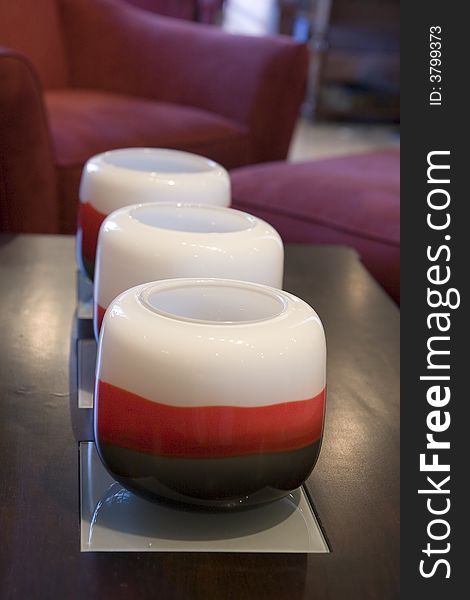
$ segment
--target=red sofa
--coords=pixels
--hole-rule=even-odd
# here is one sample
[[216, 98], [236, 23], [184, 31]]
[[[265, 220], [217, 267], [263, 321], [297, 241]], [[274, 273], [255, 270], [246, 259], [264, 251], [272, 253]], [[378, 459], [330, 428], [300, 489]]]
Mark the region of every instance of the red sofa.
[[109, 149], [128, 146], [170, 147], [199, 153], [214, 159], [228, 168], [259, 162], [285, 158], [305, 85], [308, 57], [306, 48], [282, 37], [262, 38], [231, 35], [212, 27], [159, 16], [115, 0], [0, 0], [0, 230], [16, 232], [71, 232], [75, 231], [78, 187], [83, 163], [92, 155]]
[[356, 249], [366, 267], [390, 295], [399, 304], [400, 284], [400, 192], [399, 151], [394, 149], [301, 163], [274, 163], [237, 169], [231, 172], [233, 195], [233, 206], [259, 216], [273, 225], [280, 233], [285, 243], [306, 243], [346, 245]]

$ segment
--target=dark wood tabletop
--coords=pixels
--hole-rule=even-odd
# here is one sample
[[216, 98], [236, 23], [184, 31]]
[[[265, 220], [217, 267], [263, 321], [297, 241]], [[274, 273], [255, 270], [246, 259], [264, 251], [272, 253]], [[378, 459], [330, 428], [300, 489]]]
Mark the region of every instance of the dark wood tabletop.
[[287, 246], [285, 289], [303, 298], [317, 310], [325, 326], [328, 348], [328, 394], [325, 433], [320, 457], [307, 485], [332, 552], [328, 554], [80, 553], [78, 444], [74, 436], [70, 405], [72, 361], [71, 344], [75, 320], [76, 296], [76, 271], [73, 239], [65, 236], [3, 236], [0, 242], [0, 598], [41, 599], [63, 598], [120, 599], [172, 598], [183, 599], [337, 599], [384, 600], [398, 598], [399, 546], [399, 310], [363, 267], [354, 251], [337, 247]]

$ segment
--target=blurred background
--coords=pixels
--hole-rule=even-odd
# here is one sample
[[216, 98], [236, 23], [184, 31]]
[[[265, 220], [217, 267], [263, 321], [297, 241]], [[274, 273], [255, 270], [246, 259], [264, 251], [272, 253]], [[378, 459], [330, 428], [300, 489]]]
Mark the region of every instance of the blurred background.
[[313, 159], [398, 146], [399, 142], [399, 0], [130, 0], [132, 4], [165, 15], [219, 26], [228, 32], [262, 36], [283, 33], [309, 45], [310, 57], [310, 69], [308, 87], [299, 122], [295, 130], [288, 157], [293, 161]]
[[[254, 35], [285, 34], [308, 44], [311, 57], [308, 87], [300, 119], [294, 135], [289, 154], [291, 160], [304, 160], [398, 146], [399, 138], [399, 0], [199, 0], [199, 14], [197, 20], [218, 25], [227, 31]], [[148, 7], [158, 1], [162, 12], [174, 12], [194, 18], [191, 0], [165, 0], [150, 0], [132, 0]]]
[[76, 233], [80, 177], [85, 163], [92, 155], [122, 147], [164, 147], [201, 154], [222, 164], [230, 172], [233, 206], [267, 220], [277, 228], [286, 243], [341, 244], [355, 248], [365, 265], [397, 302], [399, 295], [399, 0], [40, 0], [0, 0], [0, 231], [28, 233]]

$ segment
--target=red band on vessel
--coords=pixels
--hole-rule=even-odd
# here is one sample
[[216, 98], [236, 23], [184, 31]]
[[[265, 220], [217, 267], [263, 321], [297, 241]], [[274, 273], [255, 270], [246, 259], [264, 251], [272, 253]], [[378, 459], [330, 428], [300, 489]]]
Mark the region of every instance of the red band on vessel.
[[251, 407], [219, 406], [175, 407], [151, 401], [108, 383], [99, 380], [95, 402], [99, 443], [107, 443], [155, 455], [192, 458], [212, 457], [212, 458], [293, 450], [310, 445], [321, 437], [325, 399], [325, 389], [312, 399]]
[[88, 202], [80, 202], [79, 204], [78, 227], [82, 234], [82, 242], [81, 251], [82, 255], [85, 259], [93, 264], [95, 262], [98, 238], [99, 230], [102, 223], [107, 215], [100, 212]]

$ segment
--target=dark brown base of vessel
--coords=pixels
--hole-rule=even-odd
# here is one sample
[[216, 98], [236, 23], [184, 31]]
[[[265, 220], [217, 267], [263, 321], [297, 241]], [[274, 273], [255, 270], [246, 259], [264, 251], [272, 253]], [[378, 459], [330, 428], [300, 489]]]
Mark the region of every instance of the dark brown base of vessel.
[[271, 502], [284, 496], [301, 485], [310, 474], [318, 457], [320, 446], [320, 440], [304, 448], [282, 452], [213, 459], [201, 458], [194, 459], [159, 457], [123, 448], [109, 444], [97, 444], [98, 451], [103, 462], [112, 476], [128, 489], [144, 497], [171, 501], [190, 505], [211, 508], [238, 508]]

